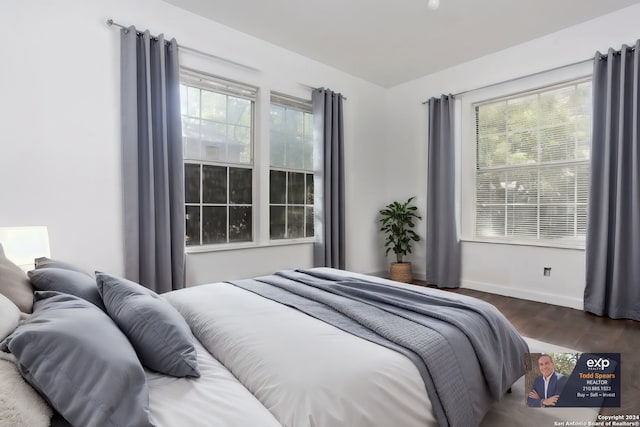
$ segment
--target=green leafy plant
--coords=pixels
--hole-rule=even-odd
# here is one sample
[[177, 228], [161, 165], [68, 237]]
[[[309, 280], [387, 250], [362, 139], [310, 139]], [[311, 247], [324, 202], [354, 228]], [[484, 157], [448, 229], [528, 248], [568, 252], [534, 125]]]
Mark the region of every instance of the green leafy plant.
[[386, 240], [384, 246], [386, 249], [385, 255], [392, 251], [396, 254], [397, 262], [402, 263], [403, 257], [412, 252], [412, 242], [416, 242], [420, 240], [420, 236], [412, 230], [416, 224], [415, 219], [422, 219], [417, 213], [417, 207], [410, 205], [416, 197], [410, 197], [406, 202], [402, 203], [395, 201], [387, 205], [385, 209], [380, 210], [381, 217], [380, 220], [381, 226], [380, 231], [386, 233]]

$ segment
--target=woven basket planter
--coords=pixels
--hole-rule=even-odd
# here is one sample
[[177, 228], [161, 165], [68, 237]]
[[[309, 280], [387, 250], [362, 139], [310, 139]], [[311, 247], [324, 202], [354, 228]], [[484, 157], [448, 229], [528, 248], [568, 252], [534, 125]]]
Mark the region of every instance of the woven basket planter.
[[412, 276], [412, 268], [410, 262], [405, 262], [399, 263], [395, 262], [391, 263], [390, 270], [390, 279], [395, 281], [407, 283], [411, 283], [413, 279]]

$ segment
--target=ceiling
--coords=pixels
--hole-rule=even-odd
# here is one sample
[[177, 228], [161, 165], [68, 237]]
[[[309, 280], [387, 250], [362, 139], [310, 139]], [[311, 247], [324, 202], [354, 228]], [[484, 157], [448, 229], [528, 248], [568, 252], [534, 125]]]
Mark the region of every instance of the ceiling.
[[428, 0], [166, 0], [167, 2], [225, 25], [331, 66], [384, 87], [390, 87], [530, 40], [640, 2], [640, 0], [440, 0], [440, 7], [436, 10], [429, 9]]

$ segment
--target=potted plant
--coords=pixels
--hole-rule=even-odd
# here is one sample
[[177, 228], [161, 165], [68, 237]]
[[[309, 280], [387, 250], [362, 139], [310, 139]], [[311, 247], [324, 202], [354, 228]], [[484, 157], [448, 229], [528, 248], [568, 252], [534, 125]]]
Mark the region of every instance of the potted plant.
[[420, 236], [413, 231], [417, 219], [422, 219], [417, 213], [417, 208], [411, 204], [415, 197], [410, 197], [407, 201], [403, 203], [395, 201], [387, 205], [385, 209], [380, 210], [381, 217], [379, 220], [381, 224], [380, 231], [386, 233], [386, 240], [384, 246], [386, 249], [386, 256], [391, 250], [395, 253], [397, 262], [392, 263], [390, 269], [390, 279], [392, 280], [410, 283], [412, 280], [411, 262], [403, 262], [403, 257], [412, 252], [412, 243], [420, 240]]

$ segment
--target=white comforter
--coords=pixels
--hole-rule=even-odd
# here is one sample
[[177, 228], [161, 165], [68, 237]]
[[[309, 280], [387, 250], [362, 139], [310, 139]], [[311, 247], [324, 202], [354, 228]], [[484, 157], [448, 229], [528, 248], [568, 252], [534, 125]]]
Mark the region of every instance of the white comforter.
[[[180, 311], [200, 341], [268, 410], [284, 426], [295, 427], [382, 426], [422, 427], [436, 424], [424, 384], [417, 369], [409, 359], [396, 352], [354, 336], [300, 312], [226, 283], [218, 283], [188, 288], [165, 295], [166, 299]], [[264, 422], [248, 422], [246, 426], [272, 425], [266, 416]], [[160, 405], [151, 391], [152, 411]], [[220, 421], [209, 425], [239, 425]]]
[[149, 389], [149, 402], [152, 421], [158, 427], [210, 427], [214, 426], [225, 427], [279, 427], [280, 425], [264, 406], [218, 361], [202, 347], [201, 343], [196, 343], [196, 348], [201, 377], [196, 379], [192, 378], [176, 378], [146, 370]]

